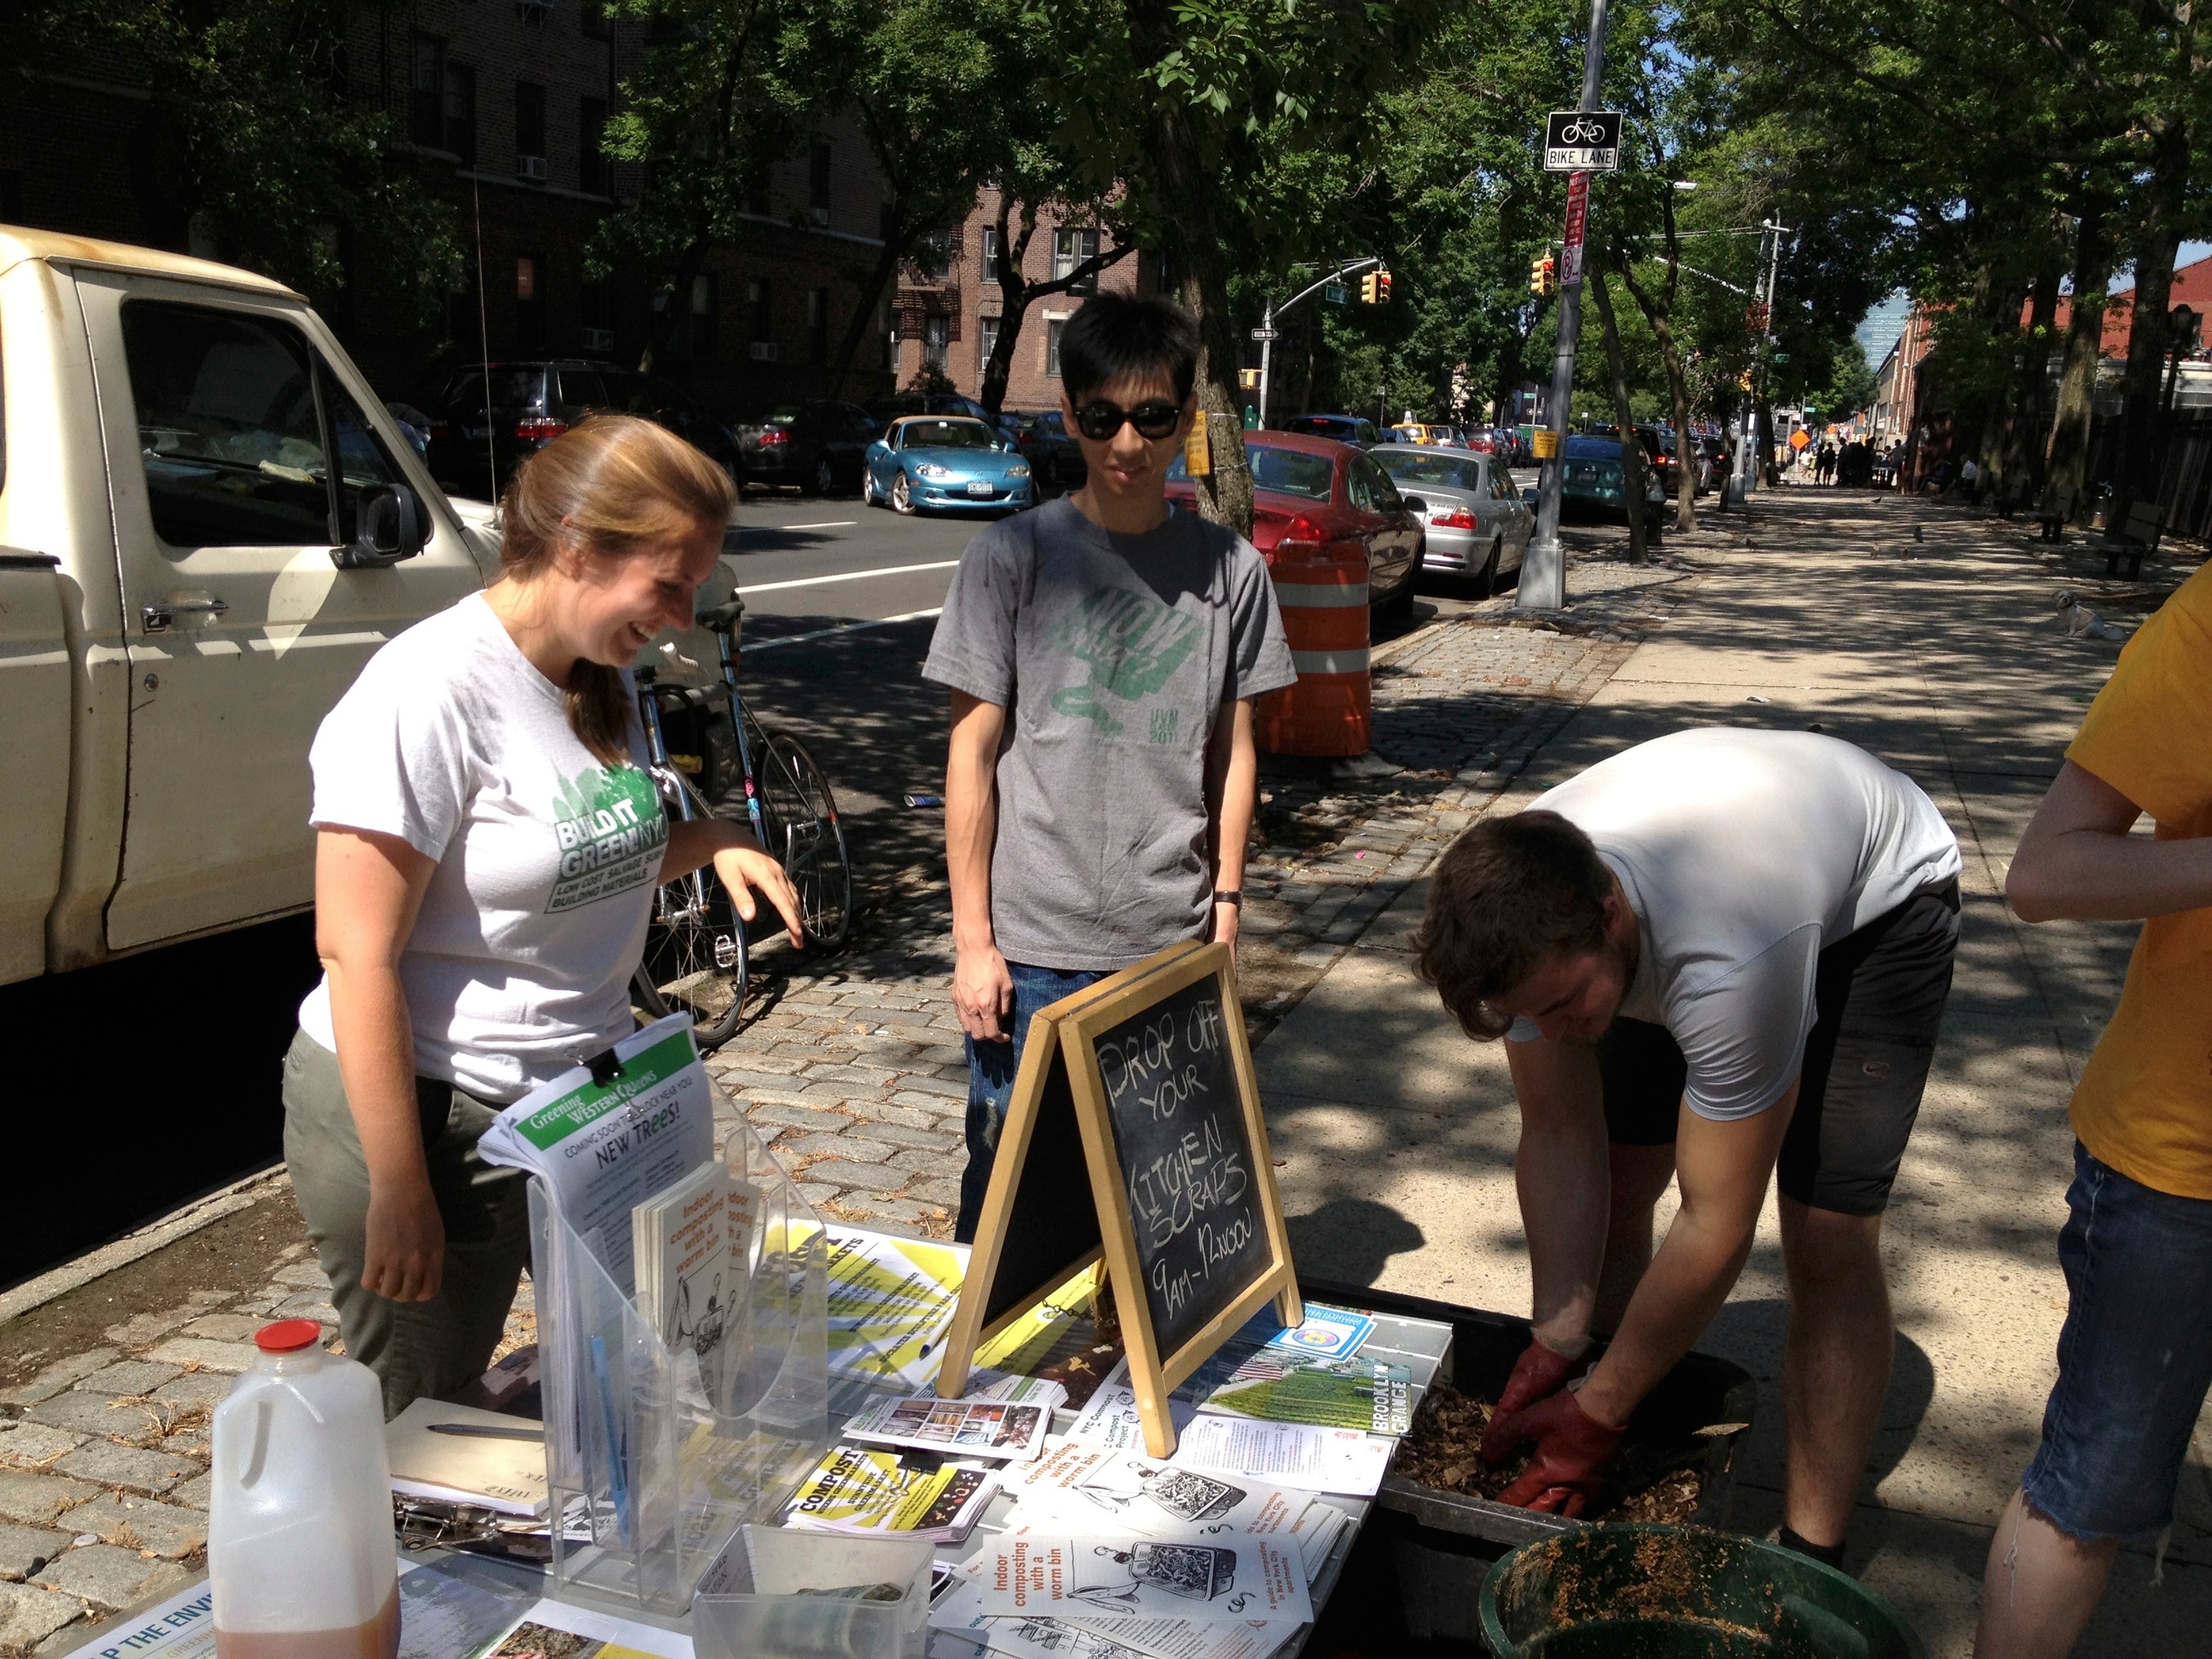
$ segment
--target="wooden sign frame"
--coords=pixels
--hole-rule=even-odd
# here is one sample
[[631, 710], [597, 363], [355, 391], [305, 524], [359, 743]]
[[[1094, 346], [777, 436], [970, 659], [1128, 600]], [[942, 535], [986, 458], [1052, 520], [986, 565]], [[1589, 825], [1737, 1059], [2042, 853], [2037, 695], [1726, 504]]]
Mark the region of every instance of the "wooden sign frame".
[[[975, 1349], [1028, 1310], [1036, 1298], [1029, 1296], [987, 1325], [985, 1316], [1002, 1264], [1005, 1236], [1054, 1062], [1064, 1061], [1098, 1224], [1099, 1247], [1076, 1261], [1017, 1268], [1042, 1294], [1103, 1256], [1109, 1278], [1123, 1288], [1116, 1298], [1129, 1370], [1149, 1455], [1165, 1458], [1177, 1442], [1169, 1395], [1271, 1299], [1285, 1327], [1303, 1323], [1303, 1310], [1229, 947], [1192, 941], [1177, 945], [1041, 1011], [1032, 1020], [954, 1321], [948, 1333], [939, 1385], [940, 1395], [954, 1398], [964, 1386]], [[1252, 1158], [1251, 1189], [1264, 1232], [1267, 1260], [1265, 1270], [1174, 1351], [1162, 1352], [1145, 1290], [1138, 1243], [1097, 1045], [1099, 1038], [1149, 1007], [1209, 977], [1218, 984], [1229, 1059]]]

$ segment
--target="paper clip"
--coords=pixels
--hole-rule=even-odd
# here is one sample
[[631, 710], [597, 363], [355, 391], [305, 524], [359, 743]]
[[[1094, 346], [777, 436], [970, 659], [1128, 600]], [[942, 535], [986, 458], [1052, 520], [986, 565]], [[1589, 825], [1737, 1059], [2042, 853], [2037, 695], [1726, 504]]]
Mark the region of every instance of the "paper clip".
[[601, 1087], [611, 1085], [620, 1076], [623, 1062], [617, 1058], [614, 1048], [610, 1048], [587, 1058], [584, 1063], [590, 1072], [593, 1083]]

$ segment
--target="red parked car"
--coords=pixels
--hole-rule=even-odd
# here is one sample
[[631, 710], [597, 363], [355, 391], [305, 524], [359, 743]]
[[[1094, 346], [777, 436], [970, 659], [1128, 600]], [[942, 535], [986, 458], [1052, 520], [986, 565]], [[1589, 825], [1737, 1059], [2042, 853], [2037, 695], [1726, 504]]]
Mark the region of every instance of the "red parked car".
[[[1271, 429], [1243, 434], [1255, 480], [1254, 544], [1273, 568], [1279, 550], [1353, 541], [1364, 545], [1368, 562], [1370, 611], [1396, 619], [1409, 615], [1425, 540], [1423, 520], [1372, 458], [1350, 443]], [[1178, 456], [1169, 474], [1168, 495], [1185, 507], [1194, 507], [1195, 489]]]

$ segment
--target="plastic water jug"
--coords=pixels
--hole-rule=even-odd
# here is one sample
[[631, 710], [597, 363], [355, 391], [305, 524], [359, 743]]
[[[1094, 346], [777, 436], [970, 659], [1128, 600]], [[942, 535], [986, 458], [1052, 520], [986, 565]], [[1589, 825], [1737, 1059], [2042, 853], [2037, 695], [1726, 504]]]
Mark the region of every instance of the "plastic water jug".
[[391, 1492], [380, 1385], [368, 1367], [321, 1349], [319, 1323], [304, 1318], [270, 1324], [255, 1336], [261, 1357], [239, 1380], [215, 1413], [208, 1553], [219, 1659], [394, 1659], [401, 1632]]

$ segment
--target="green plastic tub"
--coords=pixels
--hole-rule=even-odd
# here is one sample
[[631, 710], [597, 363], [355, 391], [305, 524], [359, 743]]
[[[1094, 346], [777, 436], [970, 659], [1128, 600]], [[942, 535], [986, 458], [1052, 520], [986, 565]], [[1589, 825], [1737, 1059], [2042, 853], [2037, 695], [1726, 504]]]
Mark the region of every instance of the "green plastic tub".
[[1495, 1659], [1927, 1659], [1918, 1638], [1890, 1605], [1848, 1575], [1772, 1544], [1692, 1528], [1626, 1522], [1595, 1525], [1521, 1546], [1500, 1559], [1486, 1579], [1479, 1603], [1482, 1632]]

